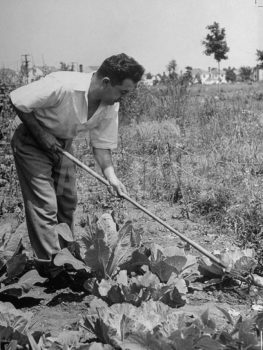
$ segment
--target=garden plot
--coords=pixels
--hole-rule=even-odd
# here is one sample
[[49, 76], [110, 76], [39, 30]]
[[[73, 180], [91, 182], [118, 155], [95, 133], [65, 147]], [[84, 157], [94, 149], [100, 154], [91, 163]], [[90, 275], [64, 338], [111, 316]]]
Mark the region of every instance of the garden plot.
[[[196, 256], [183, 247], [175, 244], [164, 247], [156, 243], [144, 242], [142, 230], [134, 227], [132, 221], [127, 221], [118, 228], [111, 215], [107, 213], [98, 218], [89, 216], [84, 220], [82, 212], [77, 240], [56, 255], [52, 271], [55, 282], [51, 283], [39, 275], [34, 266], [34, 262], [25, 224], [21, 223], [15, 231], [2, 237], [0, 298], [2, 302], [0, 307], [1, 317], [2, 340], [6, 345], [27, 346], [43, 348], [66, 347], [79, 349], [84, 346], [91, 349], [174, 349], [178, 346], [182, 348], [219, 349], [228, 344], [237, 349], [241, 341], [248, 345], [258, 344], [262, 321], [260, 313], [255, 312], [253, 317], [247, 311], [248, 301], [243, 300], [243, 306], [239, 304], [239, 293], [243, 293], [255, 306], [260, 307], [260, 292], [255, 296], [255, 284], [252, 278], [256, 263], [253, 250], [243, 250], [236, 248], [231, 251], [221, 253], [217, 252], [219, 257], [237, 272], [236, 276], [228, 275], [221, 269], [206, 260]], [[219, 302], [219, 295], [226, 300], [229, 291], [236, 294], [235, 302], [231, 301], [230, 305]], [[67, 228], [63, 223], [57, 230], [58, 234], [68, 235]], [[11, 230], [6, 224], [2, 232]]]

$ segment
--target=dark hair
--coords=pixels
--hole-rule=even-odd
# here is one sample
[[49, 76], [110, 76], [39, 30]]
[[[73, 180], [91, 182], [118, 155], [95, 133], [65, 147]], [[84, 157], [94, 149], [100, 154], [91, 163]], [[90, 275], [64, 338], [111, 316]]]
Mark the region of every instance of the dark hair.
[[123, 53], [111, 56], [103, 61], [97, 72], [99, 77], [109, 77], [112, 85], [122, 84], [123, 80], [127, 79], [131, 79], [135, 83], [140, 81], [144, 73], [144, 68], [136, 61], [132, 58]]

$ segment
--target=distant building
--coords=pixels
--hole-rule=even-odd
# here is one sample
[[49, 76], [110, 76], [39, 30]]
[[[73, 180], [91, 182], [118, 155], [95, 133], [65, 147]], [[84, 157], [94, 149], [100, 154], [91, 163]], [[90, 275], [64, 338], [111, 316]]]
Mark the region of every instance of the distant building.
[[209, 66], [208, 70], [204, 70], [196, 68], [192, 69], [193, 83], [199, 83], [209, 85], [214, 84], [218, 84], [227, 83], [225, 75], [225, 72], [221, 69], [220, 74], [218, 68], [210, 68]]
[[83, 66], [83, 64], [72, 63], [70, 71], [71, 70], [77, 72], [79, 72], [90, 73], [98, 70], [99, 66], [92, 66], [94, 65], [88, 66]]
[[157, 75], [153, 75], [150, 77], [146, 77], [148, 76], [144, 75], [141, 81], [144, 85], [151, 86], [155, 85], [159, 83], [160, 83], [161, 79], [161, 77], [158, 73]]
[[252, 71], [252, 80], [255, 81], [263, 81], [263, 68], [255, 67], [254, 67]]

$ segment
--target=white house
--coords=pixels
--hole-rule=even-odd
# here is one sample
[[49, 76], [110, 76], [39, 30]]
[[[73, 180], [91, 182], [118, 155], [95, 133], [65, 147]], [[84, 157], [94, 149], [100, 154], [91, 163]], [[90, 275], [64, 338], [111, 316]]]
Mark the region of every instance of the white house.
[[255, 81], [263, 81], [263, 69], [258, 67], [254, 67], [256, 68], [253, 68], [252, 75], [252, 79]]
[[209, 66], [208, 70], [197, 69], [193, 69], [192, 71], [193, 81], [195, 83], [199, 83], [209, 85], [214, 84], [218, 84], [227, 83], [225, 75], [225, 72], [222, 70], [219, 71], [217, 68], [210, 68]]

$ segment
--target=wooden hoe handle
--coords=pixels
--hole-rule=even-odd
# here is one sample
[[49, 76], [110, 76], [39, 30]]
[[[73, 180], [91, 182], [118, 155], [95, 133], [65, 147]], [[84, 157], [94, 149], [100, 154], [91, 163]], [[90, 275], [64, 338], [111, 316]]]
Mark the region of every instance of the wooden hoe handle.
[[[173, 228], [165, 222], [156, 216], [138, 203], [127, 195], [121, 192], [120, 196], [128, 201], [148, 215], [156, 221], [178, 236], [184, 241], [188, 243], [197, 250], [201, 253], [207, 257], [213, 262], [222, 268], [226, 269], [226, 266], [216, 257], [201, 246], [199, 244], [188, 238], [178, 231]], [[67, 151], [60, 149], [63, 154], [77, 165], [86, 171], [91, 175], [107, 186], [110, 186], [107, 180], [91, 169]]]

